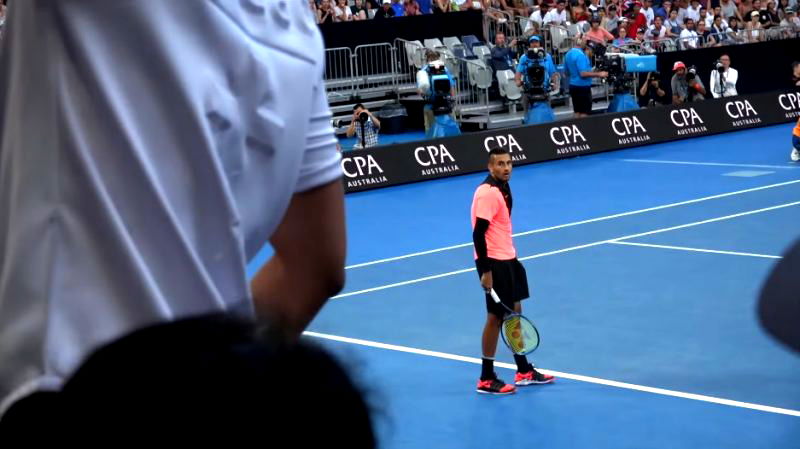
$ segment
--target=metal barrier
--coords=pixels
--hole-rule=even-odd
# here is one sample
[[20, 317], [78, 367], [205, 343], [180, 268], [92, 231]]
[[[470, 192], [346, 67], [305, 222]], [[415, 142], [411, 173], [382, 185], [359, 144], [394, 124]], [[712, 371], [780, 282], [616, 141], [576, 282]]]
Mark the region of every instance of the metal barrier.
[[507, 12], [492, 8], [488, 8], [484, 16], [484, 34], [488, 42], [494, 43], [497, 32], [503, 32], [506, 36], [508, 41], [518, 38], [521, 34], [515, 21], [513, 16]]
[[489, 97], [488, 88], [491, 86], [493, 74], [491, 69], [481, 60], [475, 60], [460, 58], [455, 58], [460, 62], [459, 67], [461, 68], [456, 77], [455, 100], [455, 107], [454, 112], [459, 120], [463, 120], [466, 115], [484, 115], [487, 123], [489, 119]]
[[325, 69], [325, 79], [326, 91], [329, 102], [345, 100], [356, 95], [356, 86], [357, 82], [352, 51], [348, 48], [333, 48], [325, 50], [325, 55], [326, 62]]
[[687, 37], [678, 38], [674, 41], [676, 41], [678, 50], [689, 50], [702, 48], [704, 40], [702, 36], [691, 36]]
[[416, 73], [426, 64], [424, 47], [419, 41], [408, 41], [398, 38], [394, 40], [395, 55], [396, 85], [398, 98], [403, 93], [411, 93], [416, 92]]
[[767, 29], [767, 40], [775, 40], [788, 39], [800, 37], [800, 27], [793, 26], [778, 26]]
[[610, 45], [613, 49], [619, 52], [623, 53], [627, 53], [640, 54], [645, 51], [643, 45], [645, 44], [635, 41], [631, 41], [621, 45]]
[[395, 49], [390, 43], [380, 43], [357, 46], [354, 52], [355, 70], [358, 83], [357, 92], [358, 97], [382, 96], [389, 92], [396, 92], [396, 78]]
[[572, 36], [566, 27], [558, 25], [552, 25], [549, 27], [550, 47], [548, 49], [551, 53], [555, 65], [559, 65], [564, 63], [564, 58], [566, 54], [574, 45], [576, 40], [576, 36]]

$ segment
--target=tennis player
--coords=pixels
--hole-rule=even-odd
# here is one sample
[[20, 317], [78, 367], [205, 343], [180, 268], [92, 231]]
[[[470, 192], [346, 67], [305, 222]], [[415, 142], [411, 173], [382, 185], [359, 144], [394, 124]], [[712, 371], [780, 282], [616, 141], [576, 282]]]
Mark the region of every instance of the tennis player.
[[[518, 261], [512, 239], [511, 213], [513, 202], [509, 184], [512, 168], [512, 160], [507, 150], [497, 147], [490, 150], [488, 165], [489, 175], [475, 191], [471, 211], [476, 264], [481, 285], [486, 293], [487, 318], [482, 337], [482, 372], [477, 387], [477, 393], [501, 395], [514, 393], [517, 388], [498, 379], [494, 371], [494, 359], [501, 325], [506, 311], [501, 305], [494, 302], [488, 292], [493, 288], [507, 306], [521, 314], [521, 301], [529, 297], [526, 272], [522, 264]], [[515, 384], [519, 386], [550, 383], [556, 378], [538, 372], [525, 356], [513, 355], [517, 366]]]
[[792, 150], [790, 156], [791, 160], [795, 162], [800, 161], [800, 118], [799, 118], [796, 125], [793, 129], [792, 136]]

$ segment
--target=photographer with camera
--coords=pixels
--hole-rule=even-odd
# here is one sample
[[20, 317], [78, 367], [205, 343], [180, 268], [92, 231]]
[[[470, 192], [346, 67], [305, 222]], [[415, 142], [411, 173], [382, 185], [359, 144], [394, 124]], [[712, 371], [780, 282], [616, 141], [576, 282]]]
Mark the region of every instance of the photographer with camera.
[[576, 117], [585, 117], [592, 113], [592, 94], [591, 90], [593, 78], [606, 78], [609, 74], [604, 71], [594, 71], [591, 64], [590, 59], [593, 53], [593, 49], [586, 45], [585, 39], [577, 38], [573, 48], [568, 51], [565, 56], [565, 66], [566, 72], [569, 77], [569, 90], [574, 112]]
[[639, 99], [638, 103], [640, 107], [653, 107], [665, 105], [669, 103], [669, 98], [667, 94], [660, 85], [660, 72], [648, 72], [643, 79], [640, 77]]
[[673, 67], [674, 74], [671, 80], [671, 84], [673, 103], [677, 105], [689, 102], [704, 100], [706, 92], [705, 88], [697, 74], [696, 68], [692, 66], [688, 69], [682, 61], [676, 61]]
[[736, 88], [736, 84], [738, 79], [738, 71], [730, 66], [730, 58], [727, 54], [723, 54], [715, 65], [715, 69], [711, 72], [710, 81], [711, 92], [714, 98], [726, 97], [730, 97], [738, 95]]
[[380, 122], [369, 110], [365, 108], [363, 104], [359, 103], [354, 106], [353, 118], [350, 125], [346, 131], [347, 137], [351, 137], [355, 134], [358, 141], [353, 148], [356, 149], [370, 148], [378, 145], [378, 132], [380, 128]]

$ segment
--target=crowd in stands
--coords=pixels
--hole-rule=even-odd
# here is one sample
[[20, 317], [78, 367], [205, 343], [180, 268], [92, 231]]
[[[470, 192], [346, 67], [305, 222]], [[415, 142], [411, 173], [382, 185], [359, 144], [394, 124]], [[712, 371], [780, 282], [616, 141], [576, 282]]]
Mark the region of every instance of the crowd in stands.
[[798, 0], [702, 0], [623, 0], [309, 0], [309, 4], [319, 23], [328, 23], [388, 18], [413, 15], [432, 14], [478, 9], [502, 23], [510, 18], [521, 25], [526, 34], [538, 34], [551, 25], [567, 26], [574, 23], [589, 40], [616, 46], [639, 45], [647, 52], [675, 49], [685, 49], [760, 41], [772, 38], [785, 38], [797, 36], [800, 31], [800, 19], [797, 14]]

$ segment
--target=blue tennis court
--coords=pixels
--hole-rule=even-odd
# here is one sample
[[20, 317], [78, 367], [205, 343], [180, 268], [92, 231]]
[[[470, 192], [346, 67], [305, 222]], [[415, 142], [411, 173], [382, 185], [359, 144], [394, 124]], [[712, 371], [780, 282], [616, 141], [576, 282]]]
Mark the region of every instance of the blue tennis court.
[[[552, 385], [525, 387], [508, 397], [489, 397], [474, 393], [480, 366], [480, 334], [485, 318], [482, 293], [473, 266], [469, 209], [473, 193], [484, 173], [348, 195], [349, 261], [347, 289], [329, 303], [310, 327], [309, 335], [340, 355], [364, 386], [373, 405], [382, 448], [800, 448], [800, 358], [767, 336], [756, 320], [755, 305], [762, 282], [785, 248], [800, 235], [800, 165], [788, 163], [791, 125], [783, 125], [514, 168], [513, 178], [515, 246], [528, 272], [533, 297], [522, 304], [542, 334], [541, 346], [531, 357], [537, 367], [560, 378]], [[498, 349], [498, 376], [513, 381], [513, 359], [502, 343]]]

